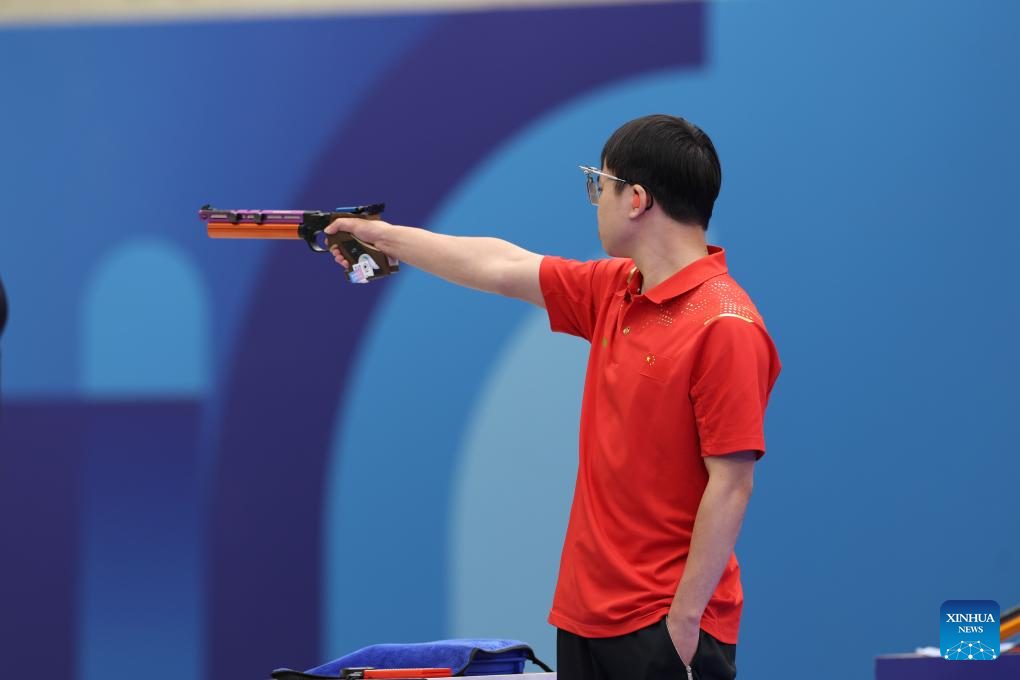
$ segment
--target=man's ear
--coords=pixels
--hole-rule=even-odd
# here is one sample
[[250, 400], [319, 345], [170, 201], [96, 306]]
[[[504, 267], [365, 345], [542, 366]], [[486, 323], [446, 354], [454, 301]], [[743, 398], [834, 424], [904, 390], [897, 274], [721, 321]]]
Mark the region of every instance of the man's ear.
[[647, 198], [645, 206], [645, 211], [651, 208], [652, 201], [651, 200], [651, 195], [642, 187], [635, 185], [632, 190], [632, 196], [631, 209], [635, 210], [640, 208], [642, 204], [642, 192]]

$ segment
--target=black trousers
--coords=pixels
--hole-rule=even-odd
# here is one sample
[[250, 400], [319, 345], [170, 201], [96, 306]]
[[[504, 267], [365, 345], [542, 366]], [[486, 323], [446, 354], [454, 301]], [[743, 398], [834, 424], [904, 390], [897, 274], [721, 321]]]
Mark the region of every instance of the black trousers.
[[[687, 671], [670, 638], [664, 617], [657, 622], [636, 631], [624, 635], [606, 638], [586, 638], [557, 628], [557, 680], [689, 680]], [[723, 643], [700, 628], [699, 639], [691, 664], [692, 680], [733, 680], [736, 676], [736, 645]]]

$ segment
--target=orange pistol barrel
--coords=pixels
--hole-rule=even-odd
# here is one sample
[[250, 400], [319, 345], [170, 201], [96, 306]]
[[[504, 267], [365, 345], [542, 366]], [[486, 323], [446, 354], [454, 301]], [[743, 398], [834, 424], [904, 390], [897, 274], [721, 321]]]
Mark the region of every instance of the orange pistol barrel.
[[279, 223], [259, 224], [252, 222], [239, 222], [235, 224], [209, 222], [207, 231], [210, 238], [244, 238], [267, 239], [301, 239], [298, 223], [291, 224]]

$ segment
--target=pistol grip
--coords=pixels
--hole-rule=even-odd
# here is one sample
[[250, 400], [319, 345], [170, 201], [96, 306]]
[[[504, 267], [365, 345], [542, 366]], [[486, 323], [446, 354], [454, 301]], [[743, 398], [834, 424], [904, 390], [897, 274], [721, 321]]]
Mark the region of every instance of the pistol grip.
[[386, 254], [369, 244], [362, 241], [349, 232], [340, 231], [335, 234], [325, 234], [327, 247], [330, 251], [334, 246], [338, 247], [353, 271], [356, 266], [360, 266], [367, 274], [364, 280], [368, 281], [394, 273], [399, 270], [399, 264], [389, 258]]

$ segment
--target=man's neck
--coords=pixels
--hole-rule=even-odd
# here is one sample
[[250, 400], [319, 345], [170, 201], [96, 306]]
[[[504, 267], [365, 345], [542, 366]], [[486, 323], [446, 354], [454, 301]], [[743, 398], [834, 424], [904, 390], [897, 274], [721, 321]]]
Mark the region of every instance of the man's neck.
[[698, 225], [679, 225], [674, 222], [650, 225], [644, 233], [643, 238], [635, 246], [632, 258], [642, 275], [641, 293], [646, 293], [691, 263], [708, 255], [704, 230]]

